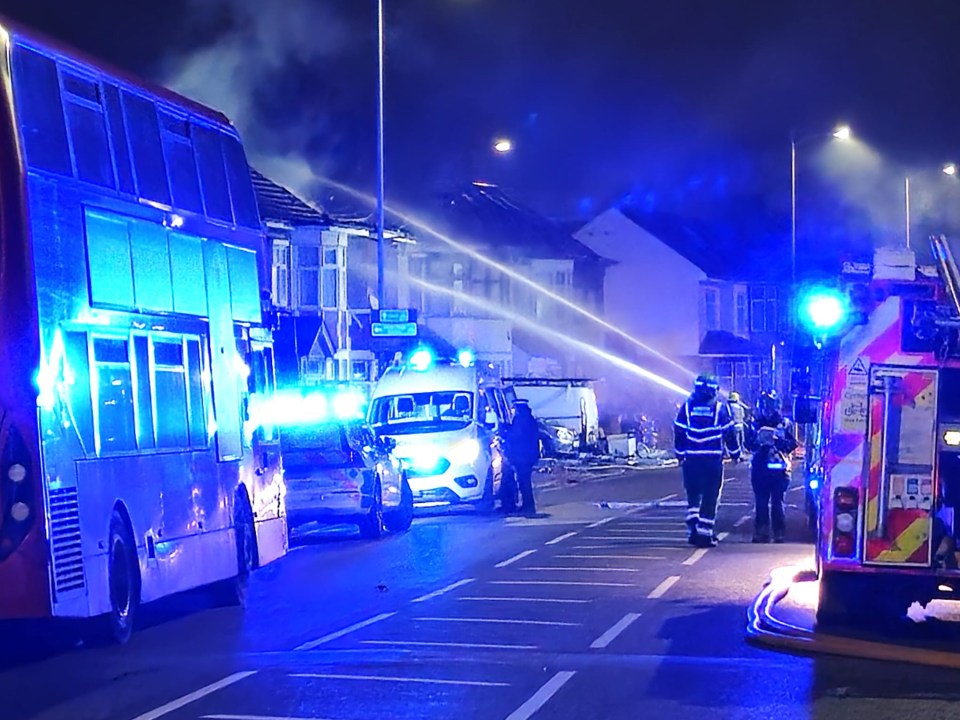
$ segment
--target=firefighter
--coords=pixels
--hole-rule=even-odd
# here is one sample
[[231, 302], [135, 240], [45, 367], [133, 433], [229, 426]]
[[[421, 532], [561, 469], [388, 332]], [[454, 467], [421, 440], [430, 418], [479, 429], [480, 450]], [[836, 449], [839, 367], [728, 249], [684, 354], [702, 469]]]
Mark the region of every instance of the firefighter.
[[733, 419], [726, 403], [718, 401], [718, 382], [710, 376], [702, 375], [696, 378], [693, 392], [680, 408], [675, 421], [675, 452], [681, 464], [688, 506], [686, 518], [690, 544], [700, 547], [715, 547], [717, 543], [714, 528], [722, 481], [722, 465], [725, 448], [735, 461], [739, 461], [740, 451], [736, 444]]
[[522, 512], [526, 515], [536, 515], [536, 509], [532, 481], [532, 472], [540, 456], [539, 433], [538, 423], [534, 417], [528, 403], [518, 399], [515, 409], [515, 416], [507, 433], [507, 457], [514, 472], [522, 500]]
[[746, 405], [742, 402], [740, 395], [737, 391], [730, 391], [728, 398], [728, 404], [734, 423], [734, 429], [736, 437], [737, 446], [742, 453], [744, 449], [746, 415], [747, 409]]
[[773, 536], [774, 543], [783, 543], [785, 539], [785, 517], [783, 501], [790, 479], [790, 455], [798, 446], [792, 422], [781, 415], [779, 398], [773, 390], [762, 394], [759, 400], [757, 416], [748, 428], [748, 447], [753, 453], [751, 464], [751, 482], [755, 497], [756, 515], [753, 543], [768, 543]]

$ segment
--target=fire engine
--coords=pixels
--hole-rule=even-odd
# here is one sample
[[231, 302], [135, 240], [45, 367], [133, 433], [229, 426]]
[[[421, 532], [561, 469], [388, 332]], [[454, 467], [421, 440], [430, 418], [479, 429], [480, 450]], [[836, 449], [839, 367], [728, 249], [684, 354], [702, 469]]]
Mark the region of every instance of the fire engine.
[[820, 487], [816, 557], [820, 582], [818, 624], [823, 627], [903, 616], [913, 600], [924, 604], [937, 597], [955, 597], [960, 588], [960, 515], [960, 276], [955, 259], [960, 241], [939, 237], [931, 239], [934, 266], [918, 266], [911, 251], [878, 251], [871, 271], [859, 281], [847, 282], [830, 292], [808, 293], [799, 306], [813, 332], [820, 360], [817, 373], [824, 400], [818, 406], [817, 446], [811, 454], [808, 479]]

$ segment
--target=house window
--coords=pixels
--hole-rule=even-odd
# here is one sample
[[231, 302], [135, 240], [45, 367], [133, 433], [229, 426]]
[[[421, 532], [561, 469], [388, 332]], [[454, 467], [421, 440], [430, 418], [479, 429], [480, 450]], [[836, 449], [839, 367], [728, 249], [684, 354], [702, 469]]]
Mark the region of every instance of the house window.
[[716, 373], [717, 379], [721, 386], [726, 389], [736, 388], [734, 373], [734, 363], [727, 361], [718, 361], [716, 364]]
[[289, 283], [290, 247], [288, 242], [278, 240], [274, 240], [272, 246], [271, 286], [274, 305], [278, 307], [289, 307]]
[[777, 288], [768, 286], [756, 286], [750, 288], [750, 325], [753, 333], [773, 333], [778, 331], [778, 305]]
[[319, 304], [320, 280], [320, 249], [315, 246], [303, 246], [297, 248], [299, 291], [299, 303], [300, 307], [316, 308]]
[[411, 305], [422, 313], [426, 311], [423, 286], [418, 281], [425, 281], [426, 261], [425, 256], [419, 256], [410, 256], [408, 260], [407, 275], [411, 279], [409, 293]]
[[719, 292], [717, 288], [707, 287], [704, 291], [705, 327], [706, 331], [715, 331], [720, 329], [720, 317]]
[[321, 308], [326, 309], [337, 309], [339, 293], [339, 265], [338, 261], [339, 247], [324, 247], [322, 253], [321, 281], [320, 285], [321, 293]]
[[746, 289], [742, 287], [738, 287], [734, 289], [735, 305], [735, 334], [741, 337], [747, 337], [749, 334], [749, 314], [748, 299]]

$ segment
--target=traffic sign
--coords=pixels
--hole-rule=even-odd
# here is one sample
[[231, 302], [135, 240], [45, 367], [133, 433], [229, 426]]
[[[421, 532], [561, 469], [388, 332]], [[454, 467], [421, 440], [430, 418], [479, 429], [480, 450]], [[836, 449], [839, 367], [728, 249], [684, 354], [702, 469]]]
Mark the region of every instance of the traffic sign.
[[373, 310], [373, 321], [381, 323], [416, 323], [416, 309], [396, 308], [391, 309], [386, 309]]
[[418, 334], [417, 324], [412, 322], [395, 323], [381, 322], [376, 322], [371, 324], [371, 333], [373, 337], [416, 337]]

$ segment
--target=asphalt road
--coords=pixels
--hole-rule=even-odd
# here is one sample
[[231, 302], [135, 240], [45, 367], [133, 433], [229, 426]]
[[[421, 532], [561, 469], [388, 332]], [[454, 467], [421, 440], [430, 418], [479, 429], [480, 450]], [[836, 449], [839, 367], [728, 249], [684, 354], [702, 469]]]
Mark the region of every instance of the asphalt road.
[[[863, 718], [960, 718], [960, 673], [845, 659], [796, 657], [751, 647], [743, 639], [745, 609], [773, 567], [809, 561], [812, 547], [804, 542], [799, 510], [792, 511], [791, 544], [751, 546], [750, 495], [744, 471], [728, 470], [718, 530], [726, 537], [719, 548], [701, 552], [686, 545], [678, 470], [640, 472], [540, 493], [542, 516], [530, 519], [454, 514], [418, 519], [409, 533], [369, 543], [339, 532], [308, 533], [286, 559], [256, 573], [248, 608], [212, 608], [198, 592], [152, 607], [146, 624], [126, 647], [75, 647], [22, 630], [0, 630], [0, 719], [77, 720], [277, 720], [367, 720], [375, 718], [592, 719]], [[602, 501], [640, 506], [601, 508]]]

